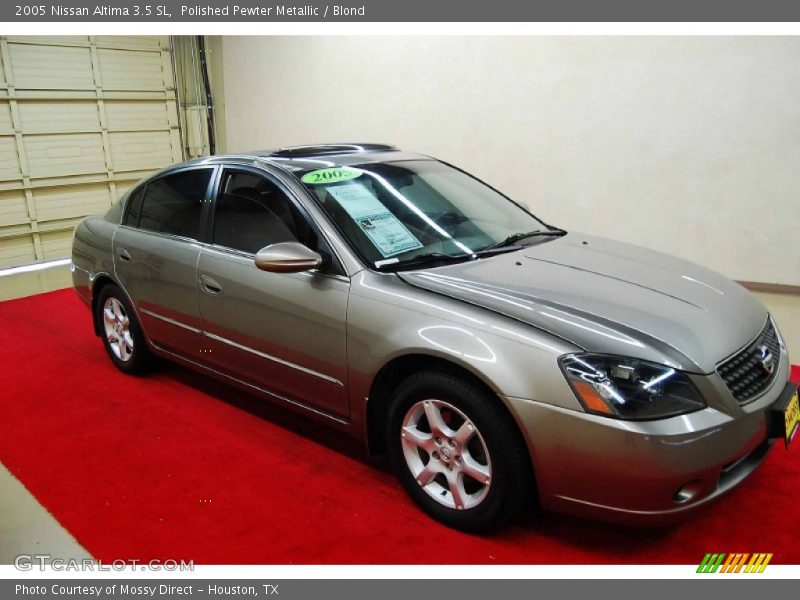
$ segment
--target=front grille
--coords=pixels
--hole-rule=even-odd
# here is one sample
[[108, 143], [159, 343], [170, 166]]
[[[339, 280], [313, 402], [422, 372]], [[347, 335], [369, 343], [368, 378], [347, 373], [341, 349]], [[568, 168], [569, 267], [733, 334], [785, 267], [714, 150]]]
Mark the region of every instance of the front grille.
[[[719, 365], [717, 371], [739, 404], [745, 404], [760, 394], [773, 380], [778, 370], [780, 359], [780, 348], [777, 333], [769, 318], [761, 333], [752, 343], [729, 359]], [[772, 356], [773, 367], [770, 373], [762, 360], [764, 346]]]

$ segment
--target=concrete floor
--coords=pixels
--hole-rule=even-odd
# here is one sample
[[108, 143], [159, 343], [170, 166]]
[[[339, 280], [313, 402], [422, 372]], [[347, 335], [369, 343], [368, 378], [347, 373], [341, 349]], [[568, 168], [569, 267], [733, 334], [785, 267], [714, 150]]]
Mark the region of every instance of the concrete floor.
[[57, 521], [4, 466], [0, 463], [0, 564], [14, 564], [15, 557], [19, 555], [47, 554], [54, 558], [67, 560], [71, 559], [80, 560], [92, 557]]
[[[0, 564], [12, 564], [15, 556], [22, 554], [44, 553], [62, 559], [83, 559], [91, 556], [24, 487], [7, 469], [0, 464]], [[46, 292], [71, 286], [71, 278], [68, 266], [59, 266], [39, 271], [0, 276], [0, 301]], [[757, 293], [758, 297], [764, 302], [774, 317], [790, 350], [790, 358], [794, 364], [800, 363], [800, 295], [772, 294]]]

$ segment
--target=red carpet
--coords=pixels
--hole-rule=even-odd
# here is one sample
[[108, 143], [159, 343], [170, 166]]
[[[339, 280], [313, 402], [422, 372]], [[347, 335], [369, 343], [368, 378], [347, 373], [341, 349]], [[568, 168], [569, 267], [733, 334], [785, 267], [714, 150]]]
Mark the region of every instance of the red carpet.
[[774, 552], [773, 564], [800, 563], [800, 531], [789, 525], [800, 521], [800, 441], [788, 452], [779, 444], [759, 471], [737, 490], [690, 522], [669, 529], [653, 530], [626, 529], [553, 515], [524, 515], [497, 536], [480, 538], [453, 532], [431, 521], [414, 507], [388, 472], [365, 462], [358, 446], [339, 435], [173, 365], [145, 379], [125, 377], [114, 368], [91, 331], [90, 316], [71, 289], [0, 304], [0, 403], [0, 459], [62, 524], [98, 559], [193, 559], [198, 563], [698, 563], [707, 551]]

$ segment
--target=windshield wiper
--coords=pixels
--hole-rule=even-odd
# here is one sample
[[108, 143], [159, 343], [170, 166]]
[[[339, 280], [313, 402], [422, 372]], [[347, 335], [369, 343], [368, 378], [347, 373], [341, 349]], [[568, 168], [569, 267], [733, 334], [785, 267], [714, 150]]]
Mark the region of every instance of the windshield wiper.
[[553, 236], [560, 237], [567, 234], [565, 230], [553, 227], [553, 228], [545, 230], [538, 230], [527, 232], [513, 234], [501, 241], [486, 247], [479, 251], [479, 254], [485, 252], [506, 247], [515, 246], [518, 242], [530, 237]]
[[378, 269], [384, 271], [393, 271], [423, 265], [430, 266], [434, 264], [446, 264], [477, 259], [486, 255], [513, 249], [519, 241], [530, 237], [553, 236], [560, 237], [567, 234], [565, 230], [547, 225], [550, 229], [514, 234], [497, 243], [493, 244], [473, 253], [454, 255], [437, 252], [424, 253], [399, 262], [381, 264]]
[[379, 267], [379, 270], [394, 270], [423, 265], [431, 266], [432, 263], [446, 264], [468, 260], [474, 260], [475, 254], [467, 254], [453, 255], [437, 252], [429, 252], [412, 257], [406, 260], [395, 263], [384, 264]]

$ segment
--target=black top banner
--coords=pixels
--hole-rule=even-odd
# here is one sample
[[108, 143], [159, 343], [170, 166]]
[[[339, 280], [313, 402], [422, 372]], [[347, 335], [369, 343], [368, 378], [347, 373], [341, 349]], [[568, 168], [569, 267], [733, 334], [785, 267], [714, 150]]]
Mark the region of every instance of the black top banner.
[[0, 4], [0, 20], [7, 22], [91, 22], [95, 21], [182, 22], [246, 21], [263, 22], [601, 22], [773, 22], [800, 21], [800, 3], [796, 0], [473, 0], [340, 0], [339, 4], [321, 0], [306, 0], [302, 2], [276, 2], [268, 0], [202, 1], [163, 0], [149, 4], [132, 0], [111, 0], [96, 2], [66, 0], [51, 2], [32, 0]]

